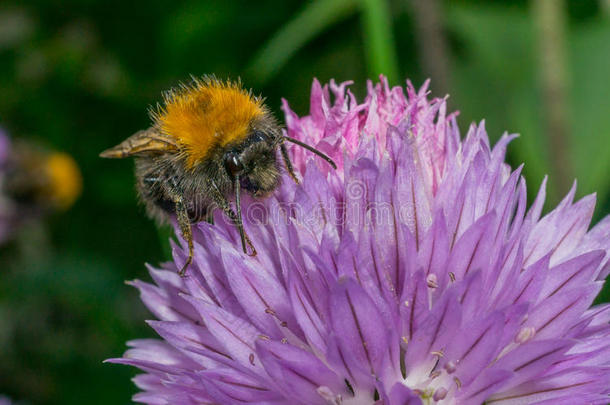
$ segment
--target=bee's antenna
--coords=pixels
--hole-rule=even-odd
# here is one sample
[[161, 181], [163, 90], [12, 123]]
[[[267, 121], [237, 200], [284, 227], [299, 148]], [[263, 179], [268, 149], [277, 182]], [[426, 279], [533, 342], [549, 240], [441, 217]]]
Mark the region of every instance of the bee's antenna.
[[284, 141], [288, 141], [298, 145], [308, 150], [317, 155], [329, 163], [333, 168], [333, 169], [337, 169], [337, 167], [334, 161], [328, 156], [317, 149], [296, 139], [287, 136], [283, 136]]

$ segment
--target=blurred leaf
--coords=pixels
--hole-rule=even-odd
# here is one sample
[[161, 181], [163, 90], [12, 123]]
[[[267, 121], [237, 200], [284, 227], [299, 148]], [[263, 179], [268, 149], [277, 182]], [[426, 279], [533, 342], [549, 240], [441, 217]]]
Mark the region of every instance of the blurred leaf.
[[397, 83], [398, 79], [398, 65], [396, 53], [396, 48], [392, 33], [392, 19], [387, 0], [361, 0], [361, 6], [363, 14], [364, 41], [366, 49], [367, 60], [369, 73], [373, 78], [381, 74], [386, 75], [390, 83]]
[[474, 7], [454, 5], [448, 9], [448, 21], [450, 29], [455, 32], [462, 47], [458, 51], [463, 55], [454, 62], [457, 103], [462, 113], [462, 123], [486, 119], [487, 128], [491, 139], [495, 140], [505, 131], [518, 134], [522, 135], [509, 146], [509, 152], [515, 165], [525, 162], [524, 172], [529, 181], [530, 192], [538, 187], [542, 179], [549, 169], [549, 158], [542, 134], [539, 109], [539, 100], [535, 78], [535, 56], [533, 46], [533, 28], [532, 21], [524, 10], [510, 10], [500, 7]]
[[[491, 138], [497, 138], [504, 130], [521, 133], [521, 137], [514, 142], [509, 149], [514, 164], [526, 163], [525, 170], [530, 187], [537, 187], [544, 175], [548, 173], [550, 158], [543, 135], [539, 89], [536, 77], [536, 64], [532, 20], [525, 10], [511, 10], [500, 7], [473, 7], [453, 5], [448, 11], [450, 28], [455, 31], [462, 43], [464, 55], [456, 61], [457, 103], [468, 120], [479, 120], [486, 116]], [[570, 47], [569, 52], [572, 84], [570, 95], [572, 114], [570, 118], [572, 125], [570, 136], [572, 159], [579, 184], [579, 194], [586, 194], [597, 191], [600, 202], [605, 200], [610, 190], [610, 182], [607, 175], [610, 171], [610, 115], [606, 112], [610, 85], [607, 76], [610, 66], [610, 22], [599, 19], [578, 27], [570, 33]], [[551, 177], [549, 184], [551, 189], [555, 184]]]
[[175, 237], [174, 229], [172, 226], [166, 224], [157, 226], [157, 231], [160, 245], [163, 252], [162, 256], [164, 260], [172, 260], [172, 250], [170, 242], [171, 238], [175, 240], [179, 243], [176, 235]]
[[25, 9], [15, 7], [13, 8], [0, 9], [0, 51], [16, 46], [24, 42], [32, 36], [36, 28], [36, 23], [26, 11]]
[[303, 10], [290, 21], [285, 24], [267, 43], [254, 58], [247, 69], [249, 75], [263, 83], [270, 79], [272, 75], [282, 68], [288, 59], [310, 40], [323, 31], [356, 11], [359, 0], [319, 0], [307, 4]]
[[572, 32], [570, 44], [572, 80], [571, 96], [573, 100], [572, 133], [572, 143], [574, 147], [574, 156], [573, 160], [581, 189], [588, 193], [597, 191], [599, 201], [603, 202], [608, 196], [610, 188], [610, 118], [608, 111], [608, 103], [610, 92], [610, 83], [607, 78], [610, 70], [610, 22], [606, 19], [599, 19], [584, 26], [580, 26]]

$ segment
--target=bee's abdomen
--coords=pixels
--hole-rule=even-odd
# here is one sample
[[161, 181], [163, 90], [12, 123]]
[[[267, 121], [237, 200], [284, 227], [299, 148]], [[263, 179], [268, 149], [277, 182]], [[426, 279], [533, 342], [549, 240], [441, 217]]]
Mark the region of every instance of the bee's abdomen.
[[[208, 213], [211, 208], [208, 204], [198, 204], [194, 201], [186, 201], [187, 210], [189, 219], [192, 223], [196, 223], [201, 221], [207, 218]], [[168, 199], [160, 198], [155, 201], [155, 205], [169, 215], [175, 214], [176, 208], [176, 203]]]
[[[153, 204], [156, 209], [161, 211], [166, 215], [176, 215], [176, 201], [165, 194], [167, 193], [160, 192], [154, 188], [144, 188], [140, 190], [140, 193], [146, 195], [142, 195], [142, 199], [149, 204]], [[183, 201], [186, 206], [189, 218], [192, 223], [195, 223], [206, 219], [211, 209], [210, 204], [200, 199], [194, 198], [185, 198]]]
[[195, 223], [206, 219], [212, 208], [209, 200], [203, 192], [198, 192], [201, 188], [200, 181], [193, 183], [193, 179], [185, 175], [181, 169], [167, 162], [161, 166], [151, 159], [137, 159], [136, 164], [137, 190], [140, 198], [144, 203], [150, 215], [162, 221], [168, 217], [176, 214], [176, 202], [179, 198], [186, 206], [190, 222]]

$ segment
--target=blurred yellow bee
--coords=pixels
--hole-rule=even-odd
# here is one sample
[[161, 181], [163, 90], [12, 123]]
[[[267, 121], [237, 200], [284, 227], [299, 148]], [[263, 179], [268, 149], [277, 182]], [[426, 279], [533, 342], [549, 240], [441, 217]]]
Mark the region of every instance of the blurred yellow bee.
[[71, 156], [65, 153], [47, 149], [35, 143], [19, 140], [11, 146], [4, 170], [4, 178], [2, 188], [3, 194], [19, 206], [28, 209], [62, 211], [70, 208], [82, 192], [82, 177], [78, 165]]
[[[314, 152], [336, 168], [334, 162], [327, 156], [310, 146], [283, 135], [280, 127], [261, 98], [244, 89], [239, 82], [222, 81], [207, 76], [164, 93], [164, 105], [150, 111], [152, 127], [136, 133], [118, 145], [101, 153], [103, 158], [123, 158], [134, 156], [137, 191], [149, 214], [159, 220], [175, 215], [182, 234], [189, 247], [189, 255], [179, 274], [184, 274], [193, 257], [193, 246], [191, 224], [211, 218], [214, 208], [220, 208], [238, 228], [244, 253], [256, 255], [256, 250], [243, 228], [240, 204], [240, 194], [243, 190], [255, 197], [264, 197], [277, 188], [280, 182], [281, 170], [277, 156], [278, 148], [290, 177], [298, 181], [285, 148], [286, 140]], [[235, 199], [235, 212], [229, 201]]]
[[54, 212], [64, 211], [71, 207], [82, 192], [82, 177], [78, 166], [72, 157], [65, 153], [48, 149], [34, 142], [22, 140], [10, 142], [0, 129], [0, 142], [3, 156], [0, 157], [0, 243], [14, 236], [17, 230], [26, 222], [39, 219], [44, 215]]

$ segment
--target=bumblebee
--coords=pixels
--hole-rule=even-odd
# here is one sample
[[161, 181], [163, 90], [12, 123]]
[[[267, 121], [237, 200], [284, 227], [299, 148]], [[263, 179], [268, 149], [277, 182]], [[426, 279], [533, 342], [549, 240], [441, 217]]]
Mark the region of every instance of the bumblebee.
[[[101, 153], [102, 158], [118, 158], [135, 157], [136, 190], [150, 217], [163, 221], [174, 215], [182, 235], [188, 245], [189, 255], [180, 272], [182, 276], [193, 259], [193, 245], [191, 224], [206, 220], [211, 221], [213, 210], [219, 208], [238, 228], [244, 253], [254, 256], [257, 250], [243, 228], [239, 194], [245, 192], [256, 198], [266, 197], [279, 186], [282, 172], [278, 152], [290, 176], [298, 183], [284, 143], [291, 142], [307, 149], [324, 159], [336, 169], [335, 164], [328, 156], [308, 145], [282, 134], [281, 128], [265, 104], [262, 98], [243, 88], [240, 82], [223, 81], [205, 76], [163, 94], [163, 105], [149, 110], [152, 126], [136, 133], [118, 145]], [[231, 205], [230, 200], [234, 200], [235, 210]]]
[[35, 143], [20, 140], [14, 143], [11, 148], [10, 153], [3, 171], [5, 176], [2, 187], [2, 193], [20, 206], [35, 208], [44, 211], [64, 211], [71, 207], [80, 195], [82, 190], [82, 177], [78, 165], [72, 157], [65, 153], [47, 149]]
[[[38, 219], [52, 213], [65, 211], [71, 207], [80, 195], [82, 190], [82, 177], [78, 165], [72, 157], [65, 153], [49, 149], [32, 141], [18, 140], [11, 143], [5, 137], [7, 155], [0, 165], [0, 203], [3, 219], [7, 225], [6, 234], [11, 233], [17, 229], [25, 222], [32, 219]], [[0, 235], [0, 240], [5, 238]]]

